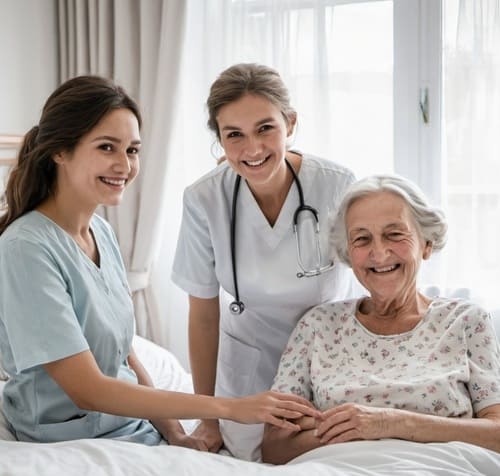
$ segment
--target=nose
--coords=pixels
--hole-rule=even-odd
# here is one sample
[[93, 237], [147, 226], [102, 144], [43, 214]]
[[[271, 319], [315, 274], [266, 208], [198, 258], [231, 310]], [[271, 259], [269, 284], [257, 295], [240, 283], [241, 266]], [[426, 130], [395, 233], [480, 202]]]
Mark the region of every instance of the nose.
[[374, 263], [379, 263], [383, 262], [386, 257], [390, 254], [390, 247], [385, 243], [381, 240], [377, 239], [373, 239], [371, 244], [370, 253], [370, 257]]
[[126, 151], [124, 151], [117, 154], [117, 158], [114, 164], [114, 169], [118, 172], [122, 173], [126, 173], [128, 174], [131, 170], [130, 158], [129, 157]]
[[250, 136], [249, 138], [248, 136], [245, 146], [245, 152], [247, 156], [252, 157], [258, 156], [262, 151], [262, 144], [261, 140], [257, 137], [254, 137]]

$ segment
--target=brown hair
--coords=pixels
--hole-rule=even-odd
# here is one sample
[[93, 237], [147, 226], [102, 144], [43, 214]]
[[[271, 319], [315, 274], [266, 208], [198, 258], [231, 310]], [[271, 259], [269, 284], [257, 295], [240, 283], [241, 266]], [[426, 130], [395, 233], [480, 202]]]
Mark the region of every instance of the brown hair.
[[73, 151], [80, 139], [92, 129], [111, 110], [123, 108], [129, 109], [136, 117], [140, 127], [143, 122], [137, 105], [120, 86], [107, 79], [96, 76], [79, 76], [65, 82], [50, 95], [43, 108], [39, 124], [31, 129], [25, 136], [19, 152], [17, 162], [10, 174], [2, 201], [2, 208], [7, 210], [0, 218], [0, 235], [16, 219], [36, 207], [52, 193], [57, 174], [56, 164], [53, 159], [55, 155], [64, 151], [69, 152]]
[[221, 107], [232, 102], [237, 100], [246, 94], [250, 94], [262, 96], [279, 108], [284, 117], [287, 124], [291, 122], [296, 115], [296, 112], [290, 104], [289, 92], [277, 71], [267, 66], [251, 63], [240, 63], [232, 66], [222, 72], [211, 86], [209, 96], [206, 103], [209, 116], [207, 123], [208, 127], [214, 132], [218, 139], [220, 139], [220, 134], [217, 121], [217, 116]]

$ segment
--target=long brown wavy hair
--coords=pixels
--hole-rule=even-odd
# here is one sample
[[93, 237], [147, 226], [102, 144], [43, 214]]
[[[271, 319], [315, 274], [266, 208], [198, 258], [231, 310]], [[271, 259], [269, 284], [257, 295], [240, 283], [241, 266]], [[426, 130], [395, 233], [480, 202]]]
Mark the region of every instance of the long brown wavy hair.
[[57, 170], [53, 157], [63, 151], [72, 152], [82, 137], [90, 131], [111, 110], [123, 108], [129, 109], [136, 116], [140, 128], [142, 121], [138, 106], [121, 87], [109, 80], [98, 76], [79, 76], [65, 82], [50, 95], [43, 108], [39, 124], [26, 133], [18, 155], [17, 162], [9, 176], [5, 191], [1, 201], [1, 209], [6, 211], [0, 218], [0, 236], [15, 219], [35, 208], [52, 193], [57, 175]]

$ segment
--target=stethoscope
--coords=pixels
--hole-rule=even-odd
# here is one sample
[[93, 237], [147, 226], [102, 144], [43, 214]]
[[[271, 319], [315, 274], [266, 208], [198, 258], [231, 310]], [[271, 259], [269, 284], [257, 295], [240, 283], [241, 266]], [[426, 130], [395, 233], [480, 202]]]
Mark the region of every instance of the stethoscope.
[[[296, 240], [297, 254], [298, 265], [302, 271], [297, 273], [297, 278], [317, 276], [332, 269], [335, 263], [331, 260], [327, 265], [321, 266], [322, 260], [322, 256], [319, 235], [320, 230], [319, 225], [319, 215], [317, 209], [305, 204], [302, 187], [299, 178], [288, 160], [285, 158], [286, 165], [292, 174], [293, 178], [298, 190], [299, 198], [299, 205], [295, 211], [293, 218], [293, 229]], [[312, 214], [315, 224], [315, 232], [316, 250], [317, 266], [309, 270], [303, 265], [298, 227], [300, 213], [308, 213]], [[240, 300], [237, 276], [236, 255], [236, 242], [235, 238], [236, 224], [236, 208], [239, 189], [241, 180], [241, 176], [237, 175], [234, 185], [232, 203], [230, 239], [233, 281], [235, 293], [235, 300], [229, 304], [230, 312], [234, 315], [238, 315], [244, 312], [245, 307], [244, 303]]]

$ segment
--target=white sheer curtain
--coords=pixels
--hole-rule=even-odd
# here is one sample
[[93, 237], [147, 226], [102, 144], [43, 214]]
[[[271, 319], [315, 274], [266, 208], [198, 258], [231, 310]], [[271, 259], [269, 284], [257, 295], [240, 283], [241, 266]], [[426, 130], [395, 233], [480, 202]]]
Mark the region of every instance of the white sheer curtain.
[[141, 170], [139, 177], [127, 192], [120, 207], [104, 210], [105, 215], [116, 231], [127, 270], [136, 312], [137, 332], [162, 344], [167, 344], [167, 330], [158, 310], [157, 295], [151, 284], [151, 271], [159, 249], [163, 226], [163, 208], [167, 167], [170, 158], [169, 147], [175, 114], [181, 50], [184, 35], [186, 4], [184, 0], [150, 0], [146, 1], [126, 0], [115, 1], [83, 0], [58, 0], [59, 34], [60, 82], [80, 74], [97, 74], [115, 79], [139, 102], [143, 114], [144, 124], [142, 133]]
[[447, 173], [445, 188], [447, 200], [446, 206], [450, 224], [450, 239], [445, 251], [445, 285], [449, 288], [471, 288], [473, 297], [492, 309], [500, 309], [500, 249], [498, 242], [500, 235], [500, 0], [444, 0], [444, 50], [443, 54], [445, 115], [444, 122], [444, 157]]
[[216, 164], [215, 159], [220, 152], [206, 126], [207, 115], [204, 105], [211, 83], [222, 70], [235, 63], [246, 62], [264, 63], [277, 69], [290, 90], [292, 103], [298, 112], [299, 121], [294, 147], [339, 162], [353, 169], [358, 175], [393, 170], [392, 131], [392, 1], [369, 1], [365, 2], [320, 0], [188, 0], [187, 30], [182, 69], [180, 108], [173, 141], [174, 150], [167, 186], [168, 219], [162, 252], [154, 279], [165, 290], [161, 314], [169, 317], [170, 335], [175, 336], [168, 345], [187, 365], [187, 299], [184, 293], [167, 281], [170, 274], [182, 209], [182, 190]]

